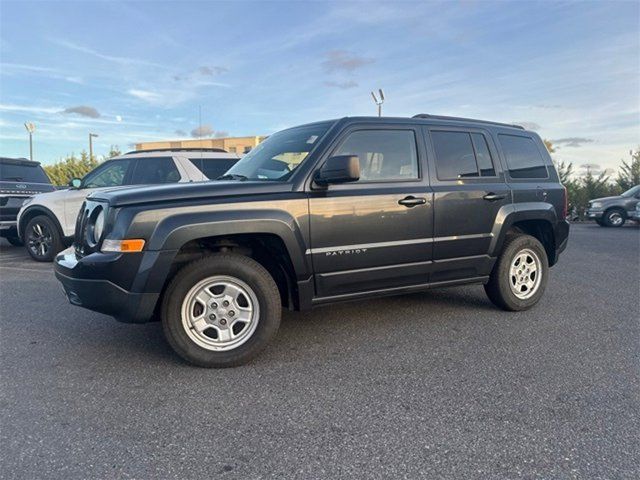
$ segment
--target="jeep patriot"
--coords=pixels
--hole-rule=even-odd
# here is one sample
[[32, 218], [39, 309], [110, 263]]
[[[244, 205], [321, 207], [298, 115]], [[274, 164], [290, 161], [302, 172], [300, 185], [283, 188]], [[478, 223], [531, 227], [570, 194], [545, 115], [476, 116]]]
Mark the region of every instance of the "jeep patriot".
[[490, 301], [503, 310], [516, 311], [532, 308], [543, 296], [549, 271], [567, 245], [569, 225], [566, 219], [567, 193], [539, 136], [518, 126], [484, 121], [421, 114], [411, 118], [359, 117], [314, 123], [287, 129], [269, 137], [215, 181], [127, 188], [95, 192], [86, 199], [77, 219], [73, 246], [57, 255], [54, 269], [71, 303], [112, 316], [120, 321], [140, 323], [159, 319], [168, 342], [183, 359], [203, 367], [223, 367], [243, 364], [263, 349], [279, 328], [282, 307], [298, 311], [329, 303], [412, 292], [435, 287], [482, 283]]

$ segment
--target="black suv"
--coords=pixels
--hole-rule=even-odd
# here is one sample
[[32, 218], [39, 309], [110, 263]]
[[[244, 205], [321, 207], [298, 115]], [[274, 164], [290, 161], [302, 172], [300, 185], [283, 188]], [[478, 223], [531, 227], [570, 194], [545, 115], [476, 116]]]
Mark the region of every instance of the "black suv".
[[502, 309], [515, 311], [531, 308], [543, 295], [550, 268], [567, 245], [569, 226], [566, 218], [567, 196], [540, 137], [515, 125], [421, 114], [413, 118], [346, 118], [300, 126], [275, 133], [237, 163], [217, 182], [121, 189], [91, 194], [83, 206], [77, 220], [74, 245], [56, 258], [55, 271], [71, 303], [114, 316], [123, 322], [145, 322], [159, 317], [169, 343], [184, 359], [201, 366], [228, 366], [242, 364], [263, 348], [278, 330], [282, 307], [299, 310], [333, 302], [405, 293], [433, 287], [482, 283], [490, 300]]
[[13, 245], [18, 246], [22, 245], [17, 229], [17, 215], [24, 201], [36, 194], [50, 192], [55, 190], [50, 180], [38, 162], [20, 158], [12, 158], [0, 157], [0, 236], [4, 237]]

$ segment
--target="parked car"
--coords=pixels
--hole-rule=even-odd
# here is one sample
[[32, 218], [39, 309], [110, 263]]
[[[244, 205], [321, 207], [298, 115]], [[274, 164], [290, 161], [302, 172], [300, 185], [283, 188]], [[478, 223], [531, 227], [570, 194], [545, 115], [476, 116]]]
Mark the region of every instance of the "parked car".
[[56, 254], [72, 243], [75, 222], [82, 203], [89, 194], [103, 189], [134, 185], [144, 185], [208, 181], [222, 175], [238, 161], [239, 156], [220, 149], [193, 149], [167, 150], [161, 149], [128, 153], [105, 161], [81, 179], [76, 178], [71, 180], [68, 189], [37, 196], [25, 202], [18, 216], [18, 231], [22, 240], [26, 242], [27, 249], [33, 260], [51, 262]]
[[555, 265], [568, 240], [567, 196], [540, 136], [521, 127], [491, 122], [425, 115], [410, 118], [347, 118], [304, 125], [276, 133], [257, 146], [216, 182], [120, 189], [93, 193], [84, 203], [77, 221], [74, 245], [57, 256], [54, 269], [71, 303], [113, 316], [120, 321], [141, 323], [159, 317], [167, 340], [179, 355], [198, 366], [221, 367], [242, 364], [259, 352], [278, 330], [282, 307], [299, 310], [336, 302], [412, 292], [434, 287], [476, 283], [483, 284], [489, 299], [500, 308], [513, 311], [529, 309], [541, 299], [547, 282], [549, 267]]
[[17, 216], [23, 202], [34, 195], [55, 190], [46, 173], [38, 162], [32, 161], [22, 158], [14, 158], [0, 157], [0, 236], [5, 238], [14, 246], [22, 246], [17, 229]]
[[640, 201], [640, 185], [636, 185], [620, 195], [609, 197], [599, 198], [589, 201], [587, 212], [587, 218], [594, 220], [601, 226], [606, 227], [619, 227], [623, 226], [626, 220], [632, 216], [636, 206]]

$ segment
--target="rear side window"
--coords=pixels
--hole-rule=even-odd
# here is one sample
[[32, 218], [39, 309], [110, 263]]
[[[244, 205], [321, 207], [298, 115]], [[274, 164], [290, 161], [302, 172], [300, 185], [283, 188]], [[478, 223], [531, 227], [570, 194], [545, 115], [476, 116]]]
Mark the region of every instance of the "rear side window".
[[157, 157], [153, 158], [138, 158], [136, 166], [132, 177], [131, 184], [156, 184], [175, 183], [180, 181], [181, 176], [171, 157]]
[[441, 180], [453, 180], [485, 176], [496, 176], [492, 158], [484, 135], [477, 133], [446, 131], [432, 131], [431, 135], [435, 151], [437, 176]]
[[235, 159], [214, 158], [189, 158], [190, 162], [195, 166], [210, 180], [214, 180], [223, 175], [239, 160]]
[[9, 163], [4, 163], [0, 163], [0, 181], [15, 182], [42, 183], [50, 184], [50, 181], [43, 169], [38, 165], [25, 165]]
[[499, 134], [498, 137], [504, 153], [508, 167], [509, 173], [512, 178], [547, 178], [548, 174], [543, 158], [534, 140], [529, 137], [503, 134]]

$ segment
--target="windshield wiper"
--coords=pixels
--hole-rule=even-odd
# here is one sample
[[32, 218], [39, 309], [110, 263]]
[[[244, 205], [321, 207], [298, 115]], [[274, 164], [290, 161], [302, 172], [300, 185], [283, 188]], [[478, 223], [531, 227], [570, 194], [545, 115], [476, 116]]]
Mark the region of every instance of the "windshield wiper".
[[216, 180], [235, 180], [244, 181], [248, 180], [248, 177], [240, 174], [225, 174], [221, 176], [216, 178]]

